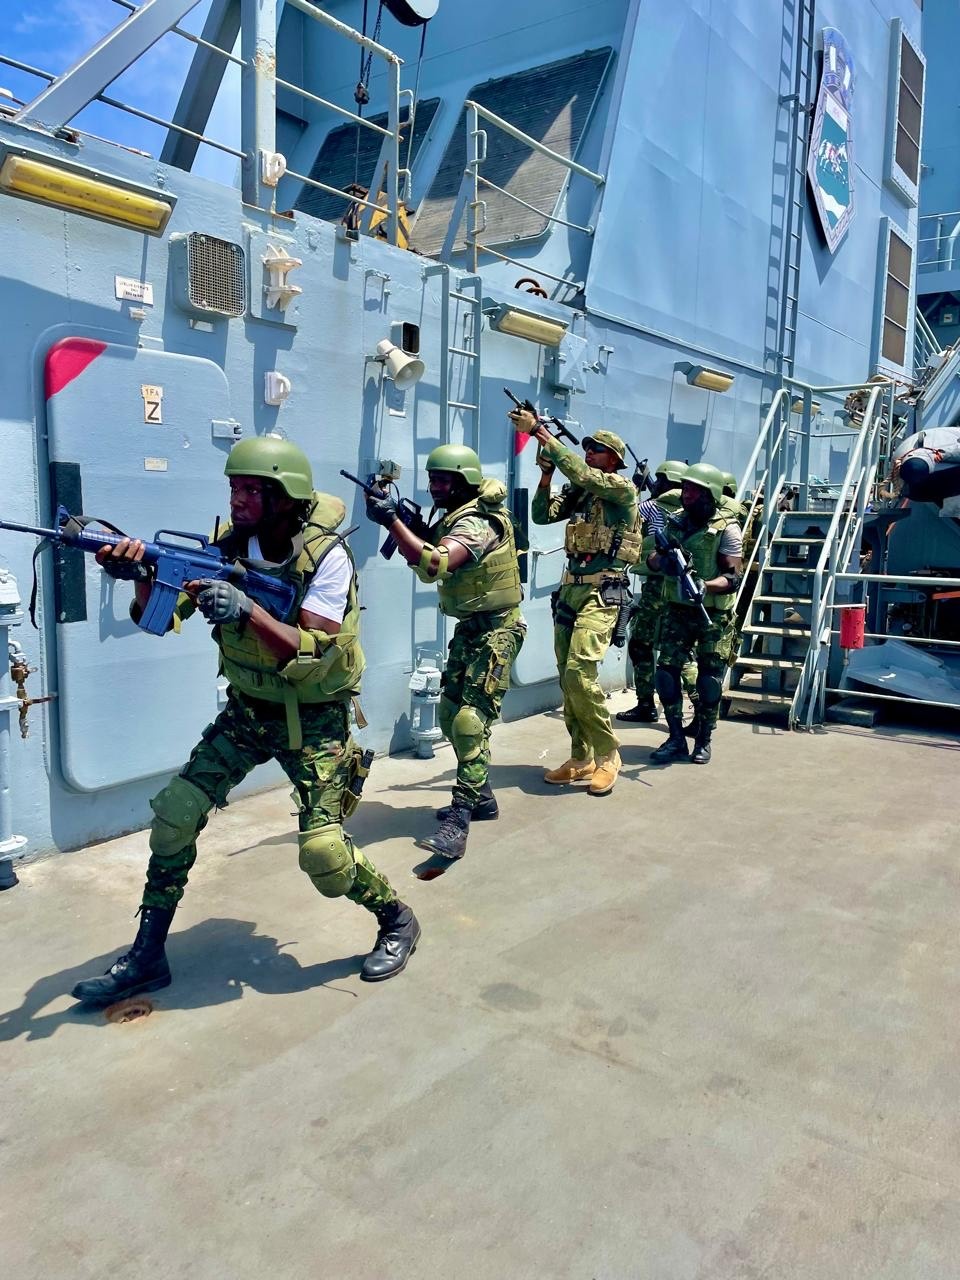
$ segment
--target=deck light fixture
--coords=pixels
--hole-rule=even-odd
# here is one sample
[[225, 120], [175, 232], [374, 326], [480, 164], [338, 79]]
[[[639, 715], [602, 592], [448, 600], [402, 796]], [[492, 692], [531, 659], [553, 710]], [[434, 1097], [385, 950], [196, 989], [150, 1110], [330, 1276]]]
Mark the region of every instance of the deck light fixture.
[[[793, 400], [790, 407], [791, 414], [802, 414], [804, 407], [804, 401], [802, 396]], [[821, 409], [820, 403], [816, 401], [811, 401], [810, 412], [812, 418], [820, 413]]]
[[526, 339], [544, 346], [557, 346], [569, 329], [566, 321], [545, 316], [505, 304], [499, 304], [490, 313], [490, 324], [498, 331]]
[[115, 224], [154, 234], [162, 232], [172, 212], [172, 203], [143, 192], [119, 186], [103, 180], [22, 155], [6, 154], [0, 169], [0, 190], [46, 204], [99, 218]]
[[714, 392], [723, 393], [729, 390], [735, 380], [734, 375], [718, 370], [697, 365], [680, 366], [684, 369], [686, 379], [689, 384]]

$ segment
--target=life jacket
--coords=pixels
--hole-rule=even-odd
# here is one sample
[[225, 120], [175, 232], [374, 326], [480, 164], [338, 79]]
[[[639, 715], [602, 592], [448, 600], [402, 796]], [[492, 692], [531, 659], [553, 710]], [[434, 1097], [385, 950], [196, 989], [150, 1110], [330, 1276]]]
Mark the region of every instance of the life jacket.
[[[715, 578], [720, 571], [717, 560], [717, 553], [721, 536], [726, 526], [738, 522], [730, 510], [720, 506], [704, 526], [690, 530], [682, 513], [670, 518], [667, 526], [668, 532], [677, 538], [686, 554], [692, 570], [703, 582]], [[694, 607], [694, 603], [683, 595], [679, 580], [675, 577], [664, 576], [664, 601]], [[736, 597], [734, 592], [719, 594], [706, 594], [703, 603], [709, 612], [733, 609]]]
[[[312, 503], [288, 561], [275, 567], [256, 562], [258, 570], [275, 576], [297, 588], [294, 602], [283, 622], [299, 628], [300, 640], [297, 654], [284, 663], [249, 629], [231, 623], [217, 626], [213, 632], [220, 649], [220, 670], [234, 689], [251, 697], [286, 706], [291, 749], [301, 746], [298, 705], [351, 700], [358, 692], [365, 661], [359, 639], [360, 612], [356, 566], [348, 544], [336, 531], [346, 517], [345, 505], [333, 495], [314, 493]], [[347, 552], [352, 572], [347, 604], [339, 632], [335, 635], [299, 627], [298, 618], [309, 584], [325, 558], [339, 544]], [[229, 558], [244, 559], [249, 541], [229, 526], [217, 540], [218, 549]]]
[[523, 597], [518, 561], [517, 531], [512, 515], [504, 505], [507, 489], [498, 480], [485, 479], [480, 483], [478, 495], [459, 507], [446, 513], [430, 532], [436, 544], [452, 532], [456, 523], [466, 517], [478, 516], [490, 522], [500, 538], [499, 544], [477, 563], [471, 558], [438, 583], [439, 607], [443, 614], [461, 619], [477, 613], [500, 612], [520, 604]]

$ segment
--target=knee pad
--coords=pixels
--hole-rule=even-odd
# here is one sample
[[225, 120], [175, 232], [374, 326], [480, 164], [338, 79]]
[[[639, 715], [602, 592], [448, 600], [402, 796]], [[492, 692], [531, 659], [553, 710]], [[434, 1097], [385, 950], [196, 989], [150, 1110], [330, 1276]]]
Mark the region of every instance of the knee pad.
[[438, 722], [443, 735], [452, 742], [453, 723], [458, 710], [458, 704], [445, 696], [441, 696], [438, 707]]
[[151, 825], [150, 846], [152, 852], [162, 857], [173, 856], [192, 843], [206, 824], [208, 814], [213, 805], [209, 797], [197, 787], [182, 777], [177, 776], [149, 802], [155, 816]]
[[356, 878], [356, 870], [352, 850], [340, 824], [329, 824], [308, 832], [302, 832], [299, 837], [299, 864], [321, 894], [328, 897], [338, 897], [348, 893], [353, 886]]
[[475, 707], [467, 705], [460, 708], [453, 719], [449, 736], [459, 762], [468, 762], [474, 760], [480, 755], [487, 722]]
[[664, 706], [674, 705], [682, 701], [682, 696], [680, 676], [680, 668], [671, 666], [658, 666], [656, 674], [656, 686], [657, 692]]
[[722, 680], [716, 675], [710, 672], [701, 671], [698, 675], [696, 683], [696, 688], [700, 703], [705, 707], [714, 707], [720, 703], [722, 696]]

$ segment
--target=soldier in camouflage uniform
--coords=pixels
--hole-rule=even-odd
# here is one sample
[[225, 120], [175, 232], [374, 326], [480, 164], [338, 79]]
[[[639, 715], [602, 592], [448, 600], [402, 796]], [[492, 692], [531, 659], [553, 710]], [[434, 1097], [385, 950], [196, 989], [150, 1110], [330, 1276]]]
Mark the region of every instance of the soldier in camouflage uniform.
[[[741, 572], [742, 534], [733, 511], [724, 505], [722, 473], [708, 464], [700, 463], [688, 468], [681, 487], [681, 511], [667, 522], [667, 532], [684, 553], [695, 577], [703, 583], [705, 594], [703, 602], [710, 619], [709, 625], [696, 605], [684, 597], [670, 553], [653, 552], [648, 559], [650, 569], [665, 574], [666, 607], [663, 619], [657, 674], [657, 686], [670, 731], [667, 741], [650, 755], [651, 763], [664, 764], [685, 758], [702, 765], [710, 761], [712, 734], [719, 716], [723, 675], [729, 658], [734, 604]], [[684, 736], [680, 670], [696, 653], [699, 701], [694, 749], [691, 755]]]
[[442, 445], [432, 451], [426, 462], [431, 500], [445, 515], [425, 532], [411, 529], [398, 519], [396, 501], [388, 495], [367, 499], [367, 515], [390, 531], [401, 553], [423, 583], [437, 584], [441, 612], [457, 619], [444, 672], [439, 712], [441, 728], [454, 747], [458, 764], [451, 804], [438, 811], [439, 829], [416, 844], [451, 860], [464, 855], [471, 820], [496, 819], [500, 810], [489, 783], [490, 733], [509, 685], [511, 669], [526, 633], [519, 607], [522, 597], [517, 545], [518, 531], [505, 502], [507, 490], [501, 482], [483, 476], [476, 452], [462, 445]]
[[[72, 994], [84, 1003], [102, 1006], [138, 992], [159, 989], [172, 981], [163, 945], [197, 854], [196, 841], [212, 809], [226, 806], [228, 793], [256, 766], [275, 758], [292, 781], [299, 810], [299, 865], [324, 897], [346, 896], [375, 915], [379, 925], [377, 944], [362, 966], [361, 977], [369, 982], [389, 978], [402, 971], [421, 934], [415, 916], [344, 831], [340, 822], [355, 809], [365, 768], [349, 731], [349, 706], [358, 691], [364, 660], [359, 643], [359, 610], [355, 567], [347, 543], [334, 531], [346, 514], [340, 499], [314, 492], [309, 461], [295, 445], [278, 437], [267, 436], [239, 442], [229, 453], [224, 473], [230, 478], [231, 523], [216, 542], [225, 558], [266, 561], [278, 578], [295, 586], [296, 596], [286, 618], [276, 619], [235, 585], [223, 581], [190, 583], [176, 608], [174, 630], [197, 608], [212, 625], [228, 687], [227, 705], [207, 729], [180, 773], [152, 801], [151, 851], [136, 940], [103, 977], [79, 982]], [[143, 543], [125, 539], [96, 557], [110, 577], [135, 581], [134, 621], [149, 599], [153, 575], [142, 563]]]
[[[650, 571], [645, 559], [654, 548], [654, 529], [665, 525], [666, 519], [680, 509], [680, 485], [687, 468], [685, 462], [665, 461], [657, 467], [650, 499], [639, 503], [639, 509], [644, 537], [640, 560], [629, 571], [639, 579], [640, 597], [631, 615], [628, 634], [628, 653], [632, 664], [637, 701], [636, 706], [617, 713], [616, 720], [631, 723], [654, 723], [659, 719], [654, 700], [656, 668], [656, 654], [659, 638], [661, 616], [664, 608], [663, 577]], [[696, 706], [696, 664], [691, 662], [682, 669], [682, 687]]]
[[[598, 679], [598, 668], [608, 648], [621, 604], [629, 598], [628, 566], [637, 561], [641, 547], [637, 495], [632, 481], [617, 473], [625, 468], [625, 444], [615, 433], [601, 430], [583, 440], [584, 460], [556, 440], [529, 410], [519, 409], [509, 414], [517, 429], [538, 439], [538, 461], [542, 474], [531, 506], [532, 519], [539, 524], [568, 521], [565, 537], [567, 565], [554, 600], [554, 639], [566, 724], [571, 740], [571, 757], [562, 765], [543, 774], [546, 782], [557, 785], [588, 781], [590, 794], [603, 797], [612, 791], [621, 767], [619, 747]], [[551, 492], [551, 478], [557, 467], [569, 482], [558, 495]]]

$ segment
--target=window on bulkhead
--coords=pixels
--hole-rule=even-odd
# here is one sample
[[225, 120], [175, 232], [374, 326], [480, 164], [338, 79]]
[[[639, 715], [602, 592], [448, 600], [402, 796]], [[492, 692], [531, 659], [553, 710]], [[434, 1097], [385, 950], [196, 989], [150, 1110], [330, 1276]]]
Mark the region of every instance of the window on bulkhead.
[[[473, 85], [468, 97], [565, 158], [575, 158], [612, 56], [612, 49], [605, 47]], [[553, 213], [570, 173], [565, 167], [481, 118], [480, 127], [487, 135], [487, 158], [480, 166], [480, 176], [536, 208], [531, 210], [481, 181], [480, 197], [486, 204], [486, 243], [502, 244], [541, 236], [550, 223], [538, 210]], [[443, 245], [467, 163], [466, 112], [462, 110], [437, 173], [421, 206], [413, 231], [413, 246], [427, 256], [437, 256]], [[462, 223], [456, 247], [464, 247]]]
[[891, 229], [889, 233], [887, 249], [881, 345], [881, 358], [901, 367], [906, 365], [906, 346], [912, 278], [913, 248]]

